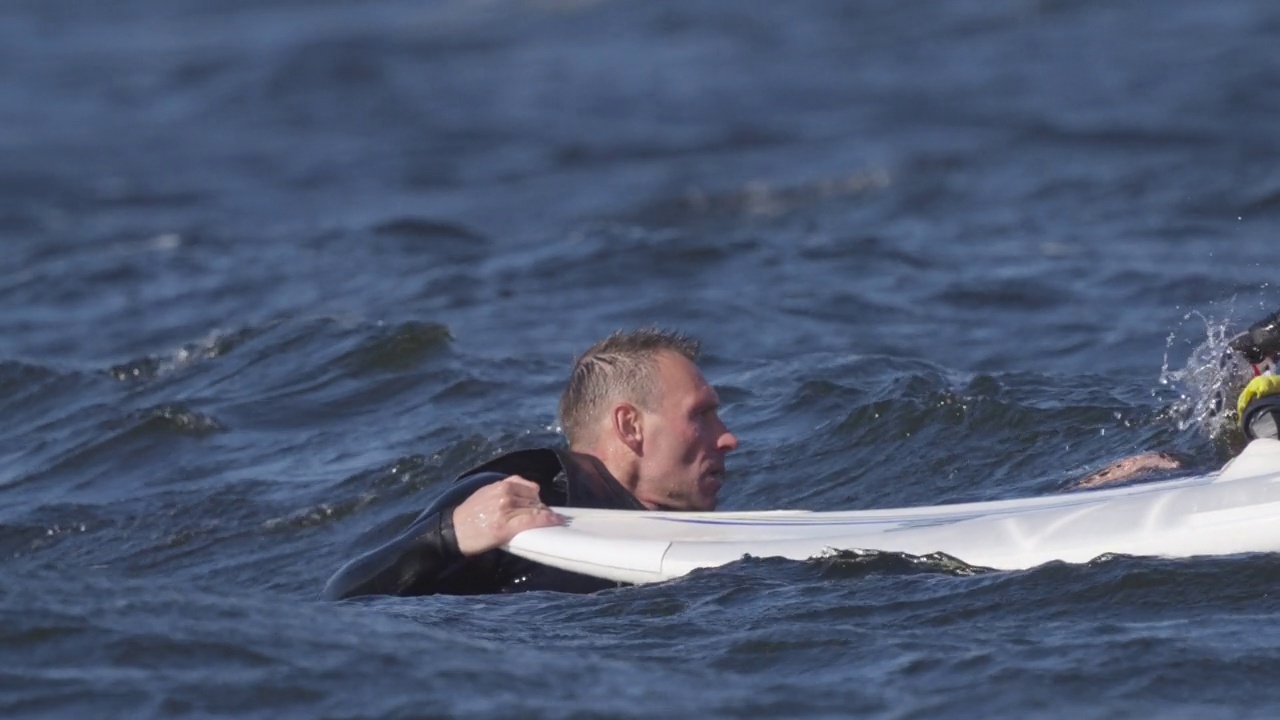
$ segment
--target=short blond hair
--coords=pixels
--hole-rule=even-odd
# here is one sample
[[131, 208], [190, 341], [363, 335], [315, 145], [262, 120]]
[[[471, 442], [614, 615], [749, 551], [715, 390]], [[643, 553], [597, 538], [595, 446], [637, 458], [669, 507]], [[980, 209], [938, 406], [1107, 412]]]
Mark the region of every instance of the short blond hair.
[[587, 440], [593, 426], [608, 404], [616, 400], [625, 400], [645, 409], [651, 409], [657, 387], [658, 358], [663, 353], [674, 353], [696, 363], [700, 352], [700, 341], [683, 333], [655, 328], [644, 328], [629, 332], [617, 331], [592, 346], [576, 359], [570, 378], [562, 394], [559, 405], [559, 423], [572, 448]]

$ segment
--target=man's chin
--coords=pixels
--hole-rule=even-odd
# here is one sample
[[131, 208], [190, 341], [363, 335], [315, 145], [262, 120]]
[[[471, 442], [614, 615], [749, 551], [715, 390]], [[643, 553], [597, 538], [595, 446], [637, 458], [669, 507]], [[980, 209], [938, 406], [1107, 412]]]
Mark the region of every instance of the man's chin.
[[695, 500], [698, 511], [713, 511], [716, 509], [718, 496], [721, 486], [721, 481], [719, 477], [715, 476], [708, 476], [703, 479], [699, 486], [699, 495]]

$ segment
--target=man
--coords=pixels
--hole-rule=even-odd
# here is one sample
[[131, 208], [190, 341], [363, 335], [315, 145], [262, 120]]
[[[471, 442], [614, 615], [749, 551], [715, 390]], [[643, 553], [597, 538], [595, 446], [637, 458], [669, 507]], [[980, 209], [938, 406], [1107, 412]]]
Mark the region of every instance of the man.
[[1280, 378], [1277, 374], [1277, 359], [1280, 355], [1280, 310], [1250, 326], [1247, 330], [1234, 338], [1230, 344], [1231, 350], [1250, 366], [1251, 373], [1244, 374], [1249, 378], [1236, 403], [1237, 417], [1239, 425], [1246, 438], [1250, 440], [1265, 437], [1280, 439]]
[[718, 415], [719, 399], [696, 365], [700, 343], [685, 335], [654, 329], [614, 334], [592, 346], [577, 360], [560, 402], [560, 422], [568, 441], [568, 449], [537, 449], [510, 453], [466, 472], [396, 539], [344, 565], [328, 582], [322, 595], [329, 600], [368, 595], [470, 594], [538, 590], [590, 593], [616, 584], [546, 566], [509, 554], [500, 548], [522, 530], [564, 523], [547, 505], [625, 509], [713, 510], [723, 477], [726, 457], [738, 444]]
[[[1244, 386], [1235, 402], [1236, 422], [1246, 441], [1263, 437], [1280, 439], [1280, 377], [1277, 373], [1277, 359], [1280, 355], [1280, 310], [1256, 322], [1231, 340], [1217, 367], [1223, 374], [1222, 387], [1215, 401], [1215, 414], [1230, 412], [1226, 392]], [[1169, 453], [1149, 452], [1122, 459], [1082, 479], [1071, 489], [1091, 489], [1126, 481], [1157, 471], [1183, 468], [1183, 460]]]

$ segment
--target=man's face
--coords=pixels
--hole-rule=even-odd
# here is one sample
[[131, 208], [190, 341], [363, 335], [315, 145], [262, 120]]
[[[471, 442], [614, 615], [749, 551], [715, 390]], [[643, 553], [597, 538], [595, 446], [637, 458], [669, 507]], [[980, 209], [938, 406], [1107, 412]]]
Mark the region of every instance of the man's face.
[[717, 395], [693, 362], [676, 353], [661, 353], [658, 363], [658, 389], [649, 409], [640, 409], [645, 433], [636, 494], [642, 502], [668, 509], [687, 510], [714, 510], [724, 474], [726, 454], [737, 447], [737, 441], [718, 416], [719, 401]]

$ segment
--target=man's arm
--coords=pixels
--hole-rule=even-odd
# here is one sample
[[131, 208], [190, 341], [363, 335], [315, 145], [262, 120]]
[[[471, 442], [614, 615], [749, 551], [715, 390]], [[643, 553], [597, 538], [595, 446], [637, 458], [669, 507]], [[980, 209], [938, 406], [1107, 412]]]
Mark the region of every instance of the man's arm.
[[340, 600], [363, 595], [400, 595], [427, 594], [414, 589], [432, 586], [450, 570], [460, 566], [465, 560], [458, 548], [451, 521], [451, 512], [437, 511], [419, 517], [405, 532], [388, 543], [347, 563], [330, 578], [322, 592], [322, 598], [328, 600]]
[[322, 599], [338, 600], [365, 595], [393, 595], [426, 594], [412, 591], [416, 586], [432, 586], [450, 570], [462, 564], [464, 557], [459, 549], [453, 526], [453, 510], [478, 489], [504, 478], [500, 473], [483, 473], [463, 480], [451, 488], [424, 510], [404, 532], [389, 542], [346, 563], [330, 578], [322, 592]]
[[1147, 474], [1158, 471], [1179, 469], [1183, 467], [1182, 461], [1172, 454], [1159, 452], [1147, 452], [1121, 459], [1083, 478], [1068, 488], [1070, 490], [1094, 489], [1132, 480]]
[[[327, 583], [322, 593], [323, 599], [338, 600], [364, 595], [423, 595], [446, 591], [445, 580], [475, 563], [474, 558], [501, 546], [524, 529], [562, 524], [564, 519], [540, 501], [538, 484], [520, 477], [488, 472], [465, 478], [435, 501], [400, 535], [388, 543], [347, 563]], [[498, 578], [478, 578], [482, 581], [498, 582]]]

